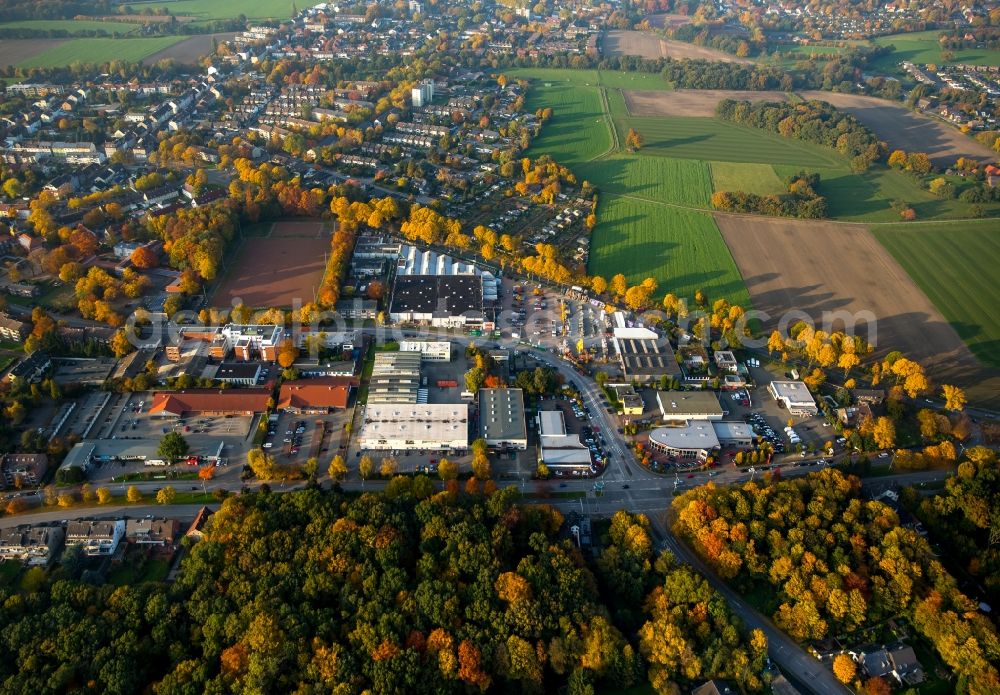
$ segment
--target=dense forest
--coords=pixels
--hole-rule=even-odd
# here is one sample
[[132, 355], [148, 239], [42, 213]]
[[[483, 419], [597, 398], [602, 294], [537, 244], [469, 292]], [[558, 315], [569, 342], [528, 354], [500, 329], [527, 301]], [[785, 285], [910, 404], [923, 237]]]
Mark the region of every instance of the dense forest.
[[943, 493], [921, 500], [914, 496], [907, 499], [907, 504], [948, 552], [949, 556], [957, 561], [960, 571], [966, 572], [982, 584], [989, 594], [990, 603], [995, 609], [1000, 601], [1000, 489], [1000, 468], [994, 453], [982, 447], [974, 447], [965, 454], [967, 459], [958, 466], [957, 476], [947, 479]]
[[[446, 491], [418, 500], [414, 491], [430, 488], [407, 478], [393, 486], [394, 494], [347, 496], [314, 488], [284, 495], [265, 492], [229, 498], [210, 521], [207, 537], [191, 548], [174, 583], [102, 587], [101, 578], [72, 553], [51, 573], [30, 569], [18, 590], [1, 589], [0, 635], [7, 658], [0, 661], [0, 690], [10, 693], [75, 692], [113, 693], [332, 692], [428, 693], [502, 691], [589, 693], [632, 686], [648, 678], [663, 693], [714, 677], [732, 678], [748, 691], [762, 690], [767, 643], [763, 633], [744, 634], [724, 602], [701, 577], [665, 555], [655, 560], [646, 518], [619, 512], [601, 533], [601, 560], [589, 564], [567, 535], [561, 514], [548, 506], [514, 506], [514, 488], [486, 496]], [[602, 595], [615, 594], [610, 610]]]
[[892, 618], [904, 618], [930, 642], [959, 678], [956, 691], [979, 695], [1000, 692], [1000, 677], [994, 664], [1000, 656], [1000, 640], [993, 625], [958, 588], [954, 579], [935, 557], [926, 540], [913, 529], [901, 526], [896, 512], [881, 502], [862, 499], [859, 479], [830, 468], [808, 477], [768, 484], [752, 482], [739, 487], [717, 488], [710, 484], [685, 493], [674, 501], [674, 527], [713, 568], [744, 592], [766, 596], [778, 626], [800, 641], [812, 641], [849, 634], [862, 627], [876, 625]]
[[716, 106], [716, 114], [720, 119], [742, 125], [762, 129], [782, 136], [806, 141], [834, 148], [850, 160], [853, 171], [865, 171], [875, 162], [885, 157], [886, 149], [873, 133], [858, 121], [854, 116], [838, 110], [825, 101], [810, 101], [794, 104], [779, 102], [755, 102], [724, 99]]

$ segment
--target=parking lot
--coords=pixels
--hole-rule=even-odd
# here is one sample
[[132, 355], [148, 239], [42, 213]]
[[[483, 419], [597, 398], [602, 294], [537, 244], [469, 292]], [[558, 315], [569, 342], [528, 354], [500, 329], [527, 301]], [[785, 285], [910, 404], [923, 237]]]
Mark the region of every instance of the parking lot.
[[325, 464], [338, 451], [343, 453], [347, 438], [344, 426], [351, 420], [352, 410], [327, 414], [299, 414], [288, 412], [277, 413], [277, 420], [269, 421], [268, 432], [263, 445], [265, 450], [272, 455], [278, 464], [301, 464], [311, 457], [315, 457]]

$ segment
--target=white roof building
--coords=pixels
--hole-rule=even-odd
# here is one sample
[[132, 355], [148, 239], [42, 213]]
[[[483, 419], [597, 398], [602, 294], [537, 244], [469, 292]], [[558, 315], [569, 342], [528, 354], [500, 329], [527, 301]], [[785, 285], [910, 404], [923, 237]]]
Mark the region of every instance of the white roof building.
[[721, 445], [712, 423], [704, 420], [692, 420], [678, 426], [657, 428], [650, 432], [649, 437], [650, 444], [653, 448], [671, 454], [680, 458], [704, 460], [713, 452], [718, 450]]
[[540, 443], [539, 455], [542, 462], [548, 467], [557, 471], [561, 469], [592, 470], [593, 462], [591, 453], [588, 447], [581, 442], [578, 434], [567, 434], [564, 417], [561, 411], [542, 411], [538, 412], [539, 436]]
[[416, 352], [420, 353], [423, 360], [428, 361], [441, 361], [446, 362], [451, 360], [451, 341], [414, 340], [404, 340], [399, 343], [399, 352]]
[[803, 381], [772, 381], [768, 386], [768, 390], [774, 399], [783, 404], [790, 414], [802, 416], [812, 416], [818, 413], [816, 402]]
[[368, 403], [364, 412], [360, 438], [360, 448], [364, 450], [464, 450], [469, 446], [468, 406], [463, 404]]

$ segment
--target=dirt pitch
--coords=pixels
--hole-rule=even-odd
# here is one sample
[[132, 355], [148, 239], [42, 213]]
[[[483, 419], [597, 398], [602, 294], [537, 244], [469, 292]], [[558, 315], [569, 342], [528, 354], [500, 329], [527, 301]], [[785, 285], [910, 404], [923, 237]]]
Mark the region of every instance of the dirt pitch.
[[314, 294], [322, 281], [325, 263], [325, 255], [329, 250], [330, 236], [319, 222], [280, 222], [274, 224], [268, 237], [249, 237], [245, 239], [226, 275], [213, 295], [211, 305], [217, 308], [232, 308], [235, 299], [252, 308], [290, 308], [297, 299], [303, 304], [314, 301]]
[[[924, 364], [935, 382], [982, 386], [992, 377], [993, 394], [1000, 393], [1000, 379], [994, 370], [988, 370], [976, 359], [951, 326], [893, 258], [864, 226], [826, 222], [756, 218], [716, 213], [716, 221], [744, 279], [756, 310], [766, 312], [771, 318], [765, 322], [767, 330], [779, 327], [783, 314], [796, 309], [812, 318], [815, 326], [822, 327], [824, 312], [846, 312], [849, 316], [871, 311], [877, 319], [877, 332], [870, 334], [878, 355], [896, 349]], [[865, 337], [869, 330], [859, 321], [856, 333]], [[843, 324], [833, 323], [832, 330], [843, 329]]]
[[738, 63], [749, 63], [750, 61], [715, 49], [699, 46], [685, 42], [663, 39], [651, 34], [638, 31], [614, 30], [606, 33], [601, 45], [602, 53], [607, 56], [626, 55], [654, 59], [664, 57], [676, 59], [686, 58]]
[[820, 91], [803, 91], [798, 94], [805, 99], [823, 100], [853, 115], [893, 149], [926, 152], [936, 166], [952, 166], [959, 156], [992, 161], [996, 159], [996, 152], [963, 134], [957, 129], [933, 118], [913, 112], [899, 104], [881, 99], [859, 95]]
[[641, 117], [671, 116], [688, 117], [713, 117], [718, 103], [724, 99], [759, 101], [788, 101], [787, 93], [776, 91], [701, 90], [681, 89], [670, 91], [637, 91], [627, 90], [623, 91], [628, 111], [632, 116]]
[[66, 39], [2, 39], [0, 43], [0, 66], [15, 65], [38, 55], [63, 43]]
[[203, 56], [213, 52], [213, 38], [217, 39], [220, 44], [231, 39], [235, 36], [235, 32], [229, 32], [206, 35], [197, 35], [173, 45], [147, 58], [144, 62], [151, 64], [163, 59], [172, 59], [180, 63], [194, 64]]

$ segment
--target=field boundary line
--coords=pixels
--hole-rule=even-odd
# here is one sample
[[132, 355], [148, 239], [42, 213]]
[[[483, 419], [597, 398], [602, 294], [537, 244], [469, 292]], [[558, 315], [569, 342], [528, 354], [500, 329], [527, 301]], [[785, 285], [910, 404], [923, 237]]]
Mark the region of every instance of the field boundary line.
[[611, 138], [610, 148], [586, 161], [590, 162], [605, 158], [614, 153], [620, 150], [620, 147], [617, 129], [610, 111], [610, 106], [607, 97], [607, 89], [600, 85], [599, 70], [598, 73], [598, 84], [597, 88], [599, 93], [603, 117]]
[[863, 221], [844, 220], [833, 218], [821, 218], [817, 220], [802, 218], [731, 212], [718, 210], [710, 207], [699, 207], [681, 203], [673, 203], [624, 193], [604, 192], [603, 195], [620, 197], [670, 208], [685, 210], [693, 212], [706, 212], [712, 214], [744, 219], [766, 219], [807, 222], [828, 222], [841, 225], [884, 226], [906, 225], [911, 226], [946, 223], [974, 222], [1000, 218], [993, 217], [967, 218], [935, 218], [905, 222], [904, 220], [871, 222]]

